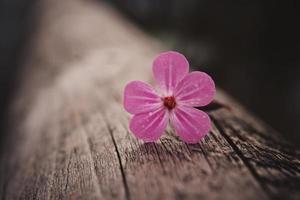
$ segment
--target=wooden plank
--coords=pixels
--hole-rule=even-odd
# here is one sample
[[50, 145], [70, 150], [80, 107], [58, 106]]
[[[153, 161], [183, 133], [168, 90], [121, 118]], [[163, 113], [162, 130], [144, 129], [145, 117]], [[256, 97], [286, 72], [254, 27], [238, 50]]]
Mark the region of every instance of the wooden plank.
[[20, 79], [20, 85], [10, 109], [8, 136], [4, 152], [0, 159], [0, 190], [2, 199], [202, 199], [271, 199], [278, 198], [295, 199], [299, 198], [299, 153], [295, 151], [271, 130], [265, 127], [254, 117], [245, 112], [242, 107], [219, 91], [217, 99], [223, 104], [206, 108], [214, 122], [213, 130], [197, 145], [188, 145], [179, 140], [170, 127], [167, 134], [157, 143], [145, 144], [133, 137], [128, 131], [129, 115], [122, 109], [122, 97], [124, 85], [131, 80], [137, 79], [149, 81], [151, 73], [151, 64], [153, 57], [163, 49], [158, 42], [150, 38], [130, 24], [109, 7], [101, 2], [72, 0], [61, 1], [57, 0], [44, 0], [37, 4], [41, 17], [38, 27], [27, 56], [26, 68]]

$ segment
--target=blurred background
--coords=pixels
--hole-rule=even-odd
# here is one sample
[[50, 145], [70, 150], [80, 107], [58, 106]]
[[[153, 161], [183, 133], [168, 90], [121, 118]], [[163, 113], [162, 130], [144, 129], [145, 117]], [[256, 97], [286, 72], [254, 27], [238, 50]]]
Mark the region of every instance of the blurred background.
[[[186, 55], [194, 69], [206, 71], [213, 76], [218, 86], [225, 90], [238, 100], [250, 110], [277, 130], [282, 133], [285, 138], [300, 148], [300, 135], [297, 130], [300, 119], [300, 56], [299, 1], [293, 0], [286, 1], [280, 0], [269, 1], [265, 0], [251, 0], [229, 1], [202, 0], [106, 0], [122, 12], [124, 17], [130, 20], [150, 35], [165, 43], [171, 49], [179, 51]], [[0, 5], [0, 97], [0, 118], [2, 130], [5, 126], [5, 113], [19, 73], [22, 68], [22, 61], [26, 45], [30, 39], [36, 17], [33, 13], [33, 8], [36, 0], [1, 0]]]

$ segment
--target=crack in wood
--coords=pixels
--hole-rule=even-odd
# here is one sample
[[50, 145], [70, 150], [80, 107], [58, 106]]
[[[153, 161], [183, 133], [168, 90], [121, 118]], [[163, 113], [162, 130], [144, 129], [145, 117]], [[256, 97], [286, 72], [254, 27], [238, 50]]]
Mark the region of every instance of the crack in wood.
[[71, 153], [68, 159], [67, 169], [67, 173], [66, 182], [64, 189], [65, 194], [67, 191], [68, 186], [69, 182], [70, 171], [71, 159], [72, 155]]
[[117, 144], [113, 135], [113, 131], [109, 124], [107, 122], [107, 127], [111, 137], [115, 150], [115, 151], [117, 155], [118, 160], [121, 173], [124, 187], [125, 191], [125, 195], [127, 200], [128, 200], [132, 199], [130, 197], [130, 193], [126, 177], [123, 166], [120, 154], [118, 149]]
[[163, 170], [164, 175], [166, 172], [166, 170], [164, 166], [161, 158], [157, 147], [157, 144], [154, 143], [153, 146], [154, 144], [155, 151], [159, 160], [159, 162]]
[[201, 144], [197, 143], [199, 144], [197, 144], [200, 150], [203, 155], [203, 156], [208, 164], [208, 165], [213, 172], [213, 170], [212, 165], [208, 158], [207, 154], [202, 147]]
[[234, 143], [230, 138], [225, 132], [221, 125], [219, 123], [214, 117], [210, 115], [211, 118], [214, 124], [221, 134], [234, 150], [243, 162], [248, 169], [252, 175], [257, 181], [260, 185], [266, 192], [269, 197], [272, 198], [272, 195], [270, 195], [270, 191], [266, 185], [265, 185], [256, 171], [252, 166], [251, 163], [248, 162], [246, 158], [240, 150]]

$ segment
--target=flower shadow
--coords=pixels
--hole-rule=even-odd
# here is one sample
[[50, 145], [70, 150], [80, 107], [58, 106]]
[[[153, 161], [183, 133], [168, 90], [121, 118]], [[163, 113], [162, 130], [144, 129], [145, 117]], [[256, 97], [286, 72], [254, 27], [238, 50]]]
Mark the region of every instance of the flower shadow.
[[128, 160], [127, 161], [135, 163], [139, 163], [139, 165], [149, 165], [158, 164], [163, 165], [172, 163], [175, 164], [180, 163], [182, 164], [186, 162], [192, 162], [192, 157], [197, 153], [201, 152], [201, 148], [199, 144], [187, 144], [185, 143], [175, 136], [168, 134], [161, 138], [159, 142], [153, 143], [138, 143], [137, 146], [133, 147], [126, 152]]

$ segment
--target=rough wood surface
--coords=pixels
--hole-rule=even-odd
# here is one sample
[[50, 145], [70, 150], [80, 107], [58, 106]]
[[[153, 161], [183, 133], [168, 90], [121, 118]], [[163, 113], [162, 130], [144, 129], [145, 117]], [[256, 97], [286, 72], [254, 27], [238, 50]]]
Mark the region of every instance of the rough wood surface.
[[197, 145], [188, 145], [180, 141], [171, 130], [157, 143], [145, 144], [133, 137], [127, 130], [129, 115], [123, 110], [122, 103], [123, 86], [130, 80], [137, 79], [151, 81], [151, 63], [154, 56], [163, 50], [162, 46], [126, 21], [108, 6], [96, 1], [64, 0], [45, 0], [37, 3], [39, 19], [35, 36], [32, 40], [26, 56], [25, 70], [21, 73], [19, 89], [12, 104], [8, 124], [9, 136], [2, 150], [0, 169], [0, 193], [2, 199], [161, 199], [300, 199], [300, 154], [280, 138], [277, 133], [249, 114], [236, 102], [219, 90], [217, 100], [223, 104], [208, 107], [207, 111], [213, 120], [213, 129], [207, 137]]

